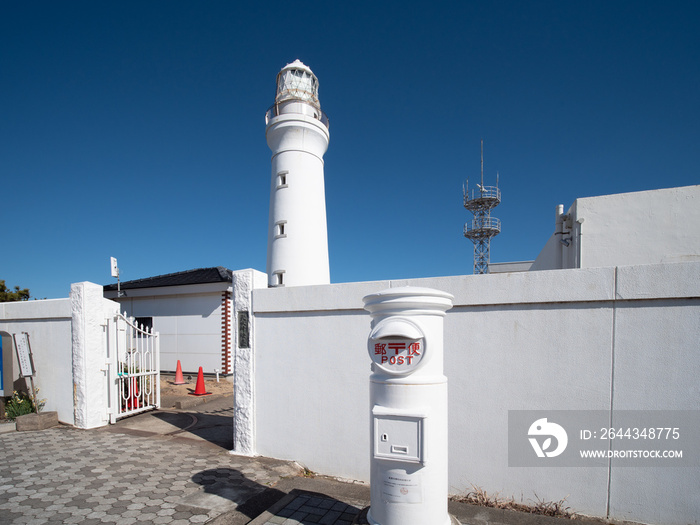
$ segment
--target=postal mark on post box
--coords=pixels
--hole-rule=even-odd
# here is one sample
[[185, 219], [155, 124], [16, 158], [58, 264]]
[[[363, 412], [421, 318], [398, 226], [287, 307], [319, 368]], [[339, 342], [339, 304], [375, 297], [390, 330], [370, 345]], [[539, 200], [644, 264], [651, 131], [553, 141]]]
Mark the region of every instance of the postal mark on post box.
[[402, 375], [414, 371], [419, 365], [423, 359], [425, 351], [425, 339], [421, 330], [413, 323], [404, 319], [395, 319], [388, 322], [380, 322], [372, 331], [368, 340], [368, 348], [370, 356], [375, 364], [386, 373]]
[[395, 340], [390, 340], [386, 342], [375, 343], [374, 350], [375, 361], [379, 360], [379, 363], [383, 365], [404, 365], [408, 366], [417, 364], [422, 359], [422, 340], [417, 341]]

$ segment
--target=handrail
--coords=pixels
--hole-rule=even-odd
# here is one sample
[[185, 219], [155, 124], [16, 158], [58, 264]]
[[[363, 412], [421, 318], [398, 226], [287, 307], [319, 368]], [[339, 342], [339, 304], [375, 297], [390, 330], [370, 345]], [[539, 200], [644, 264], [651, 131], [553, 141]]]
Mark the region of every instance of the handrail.
[[155, 331], [153, 327], [144, 327], [143, 325], [139, 326], [137, 322], [135, 317], [130, 317], [119, 312], [115, 316], [121, 318], [133, 329], [139, 333], [145, 335], [150, 336], [159, 335]]
[[477, 237], [492, 236], [501, 231], [501, 223], [500, 219], [493, 217], [483, 217], [479, 218], [475, 217], [471, 222], [467, 222], [464, 227], [464, 237]]
[[501, 192], [499, 188], [494, 186], [481, 186], [481, 189], [472, 189], [465, 193], [464, 198], [464, 205], [466, 206], [473, 201], [482, 201], [487, 200], [501, 202]]
[[[288, 100], [281, 103], [275, 103], [269, 107], [265, 114], [265, 122], [267, 126], [271, 119], [282, 114], [287, 114], [300, 113], [304, 115], [312, 117], [318, 120], [329, 130], [329, 120], [326, 114], [321, 110], [310, 105], [302, 100]], [[291, 104], [295, 104], [294, 111], [286, 112], [283, 113], [281, 110]]]

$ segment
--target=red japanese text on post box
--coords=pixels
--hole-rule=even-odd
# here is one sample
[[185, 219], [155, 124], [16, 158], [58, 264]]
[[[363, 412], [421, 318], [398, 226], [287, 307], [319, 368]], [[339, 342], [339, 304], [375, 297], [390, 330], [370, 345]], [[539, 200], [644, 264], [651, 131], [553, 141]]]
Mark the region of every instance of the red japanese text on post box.
[[416, 367], [423, 357], [424, 343], [422, 339], [415, 341], [404, 339], [382, 339], [373, 343], [372, 360], [382, 368], [388, 371], [399, 372], [407, 372]]

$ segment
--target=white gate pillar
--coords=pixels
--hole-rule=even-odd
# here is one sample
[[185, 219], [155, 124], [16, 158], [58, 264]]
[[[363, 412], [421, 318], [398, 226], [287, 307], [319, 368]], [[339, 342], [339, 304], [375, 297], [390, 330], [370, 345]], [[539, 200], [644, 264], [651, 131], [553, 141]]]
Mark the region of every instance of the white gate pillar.
[[267, 275], [255, 270], [248, 269], [233, 272], [232, 279], [234, 309], [232, 323], [234, 329], [233, 376], [234, 411], [233, 422], [233, 453], [252, 457], [256, 453], [255, 402], [255, 318], [253, 308], [253, 289], [267, 287]]
[[452, 294], [426, 288], [400, 287], [365, 296], [364, 303], [372, 318], [372, 329], [368, 339], [368, 350], [373, 363], [370, 379], [371, 505], [366, 518], [371, 525], [447, 525], [458, 522], [448, 515], [447, 394], [447, 380], [443, 373], [443, 322], [446, 311], [452, 307]]
[[119, 304], [103, 298], [103, 286], [88, 282], [72, 283], [70, 296], [72, 317], [72, 358], [74, 409], [75, 425], [79, 428], [94, 428], [108, 424], [107, 368], [106, 334], [106, 318], [109, 314], [114, 315], [119, 311]]

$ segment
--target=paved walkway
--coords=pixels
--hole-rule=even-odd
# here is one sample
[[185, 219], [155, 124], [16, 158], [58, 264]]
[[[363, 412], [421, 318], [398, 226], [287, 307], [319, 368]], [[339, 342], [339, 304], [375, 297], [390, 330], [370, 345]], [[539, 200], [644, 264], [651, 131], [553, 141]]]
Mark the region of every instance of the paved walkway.
[[0, 449], [4, 451], [0, 464], [0, 524], [81, 523], [86, 524], [113, 523], [126, 525], [138, 522], [181, 525], [204, 522], [236, 507], [277, 482], [281, 477], [297, 475], [298, 471], [292, 464], [274, 460], [239, 458], [224, 451], [220, 452], [179, 442], [98, 431], [82, 431], [65, 428], [59, 428], [36, 432], [4, 434], [0, 436]]
[[[293, 463], [263, 458], [250, 458], [231, 455], [226, 448], [206, 439], [210, 435], [218, 436], [223, 433], [210, 420], [217, 417], [231, 421], [231, 409], [213, 403], [202, 406], [203, 412], [191, 417], [183, 413], [158, 412], [121, 421], [118, 425], [92, 430], [83, 430], [61, 427], [35, 432], [9, 432], [0, 435], [0, 524], [80, 523], [85, 524], [114, 523], [122, 525], [145, 523], [182, 525], [205, 522], [237, 507], [263, 493], [282, 478], [299, 475], [299, 467]], [[193, 418], [199, 420], [199, 435], [189, 433], [186, 438], [177, 424], [185, 423], [191, 427]], [[208, 417], [209, 425], [200, 424]], [[221, 401], [231, 404], [230, 398]]]
[[[139, 415], [100, 429], [85, 430], [63, 427], [34, 432], [11, 432], [0, 434], [0, 525], [60, 523], [84, 525], [110, 523], [125, 525], [144, 523], [184, 525], [202, 523], [213, 525], [302, 525], [316, 523], [335, 525], [363, 524], [362, 511], [369, 503], [369, 486], [358, 483], [343, 483], [322, 477], [304, 477], [298, 464], [279, 460], [236, 456], [229, 453], [232, 436], [232, 400], [228, 396], [188, 410], [158, 411]], [[450, 512], [466, 525], [562, 525], [562, 520], [450, 502]], [[574, 523], [599, 525], [597, 521], [581, 520]]]

